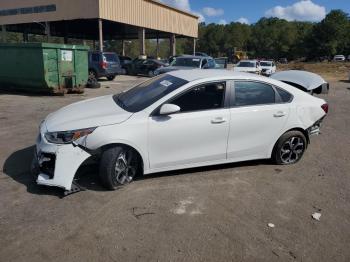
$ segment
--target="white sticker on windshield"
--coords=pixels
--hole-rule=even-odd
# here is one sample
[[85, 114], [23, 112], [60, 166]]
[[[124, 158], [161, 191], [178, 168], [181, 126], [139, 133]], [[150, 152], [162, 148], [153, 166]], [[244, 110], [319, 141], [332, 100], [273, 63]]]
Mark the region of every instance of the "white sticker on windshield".
[[167, 87], [171, 86], [173, 83], [171, 83], [171, 82], [167, 80], [162, 80], [164, 81], [160, 82], [161, 85]]
[[201, 61], [199, 60], [201, 59], [192, 59], [192, 61], [197, 62]]

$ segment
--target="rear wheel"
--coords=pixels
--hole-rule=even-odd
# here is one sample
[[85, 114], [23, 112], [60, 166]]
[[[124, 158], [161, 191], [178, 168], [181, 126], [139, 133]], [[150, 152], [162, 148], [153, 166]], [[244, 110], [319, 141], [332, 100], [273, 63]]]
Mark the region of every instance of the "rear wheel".
[[150, 77], [154, 77], [154, 71], [150, 70], [149, 72], [148, 70], [148, 76]]
[[299, 131], [289, 131], [281, 136], [281, 137], [276, 144], [273, 153], [272, 158], [276, 164], [285, 165], [297, 163], [302, 157], [306, 149], [307, 145], [307, 141], [304, 134]]
[[92, 80], [96, 80], [97, 82], [98, 76], [97, 78], [97, 74], [94, 70], [90, 69], [89, 72], [89, 77], [88, 75], [89, 80], [94, 81]]
[[113, 81], [116, 77], [116, 75], [112, 75], [114, 76], [107, 76], [107, 78], [109, 81]]
[[100, 163], [100, 176], [103, 186], [110, 190], [113, 190], [131, 183], [134, 178], [140, 171], [141, 163], [140, 158], [136, 152], [132, 149], [128, 147], [120, 146], [115, 146], [104, 151]]

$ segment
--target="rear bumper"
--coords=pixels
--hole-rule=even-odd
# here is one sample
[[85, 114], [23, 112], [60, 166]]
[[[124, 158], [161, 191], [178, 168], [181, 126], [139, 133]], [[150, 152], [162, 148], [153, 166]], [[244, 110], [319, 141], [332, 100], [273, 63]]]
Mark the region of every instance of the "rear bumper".
[[40, 185], [61, 187], [66, 190], [71, 190], [73, 180], [77, 170], [85, 160], [92, 155], [82, 149], [71, 144], [59, 145], [48, 143], [41, 132], [38, 137], [34, 154], [34, 158], [32, 164], [32, 170], [37, 176], [36, 182]]

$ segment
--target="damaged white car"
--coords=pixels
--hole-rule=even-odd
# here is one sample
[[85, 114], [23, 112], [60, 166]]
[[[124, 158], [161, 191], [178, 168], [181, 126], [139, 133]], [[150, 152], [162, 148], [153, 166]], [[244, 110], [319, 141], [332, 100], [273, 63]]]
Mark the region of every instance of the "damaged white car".
[[37, 139], [34, 162], [37, 170], [37, 184], [60, 187], [68, 191], [72, 190], [73, 181], [77, 170], [88, 158], [95, 156], [99, 160], [101, 181], [106, 188], [112, 190], [131, 182], [135, 176], [164, 171], [258, 159], [273, 159], [276, 164], [293, 164], [301, 159], [310, 141], [310, 135], [319, 133], [320, 123], [328, 111], [328, 105], [324, 100], [312, 96], [280, 81], [252, 74], [236, 73], [225, 70], [187, 70], [172, 72], [155, 77], [121, 94], [100, 97], [76, 103], [65, 107], [49, 115], [40, 125], [40, 133]]
[[284, 82], [293, 86], [303, 91], [308, 92], [311, 94], [328, 94], [330, 88], [329, 83], [324, 80], [320, 75], [306, 71], [298, 70], [288, 70], [286, 71], [281, 71], [276, 73], [271, 76], [271, 78]]

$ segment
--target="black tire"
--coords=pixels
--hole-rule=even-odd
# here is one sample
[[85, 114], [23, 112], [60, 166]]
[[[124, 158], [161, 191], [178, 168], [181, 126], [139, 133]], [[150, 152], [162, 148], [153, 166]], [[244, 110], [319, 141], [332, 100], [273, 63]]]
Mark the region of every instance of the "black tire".
[[116, 77], [116, 75], [112, 75], [114, 76], [107, 76], [107, 78], [109, 81], [113, 81]]
[[89, 77], [86, 87], [89, 88], [95, 88], [93, 89], [100, 88], [101, 86], [101, 85], [96, 79], [90, 78]]
[[141, 163], [140, 158], [136, 152], [132, 149], [127, 147], [120, 146], [117, 146], [106, 149], [102, 154], [99, 172], [101, 181], [103, 186], [109, 190], [114, 190], [121, 187], [131, 183], [134, 178], [140, 173], [141, 168]]
[[95, 70], [91, 69], [89, 71], [88, 79], [91, 80], [96, 80], [97, 82], [98, 78], [97, 73], [96, 74]]
[[294, 164], [298, 162], [302, 157], [307, 147], [307, 140], [305, 136], [302, 132], [298, 131], [289, 131], [281, 136], [277, 142], [274, 148], [272, 155], [272, 159], [276, 164], [281, 165], [285, 165]]
[[155, 75], [153, 70], [149, 70], [148, 72], [148, 76], [152, 78], [152, 77], [156, 76]]

